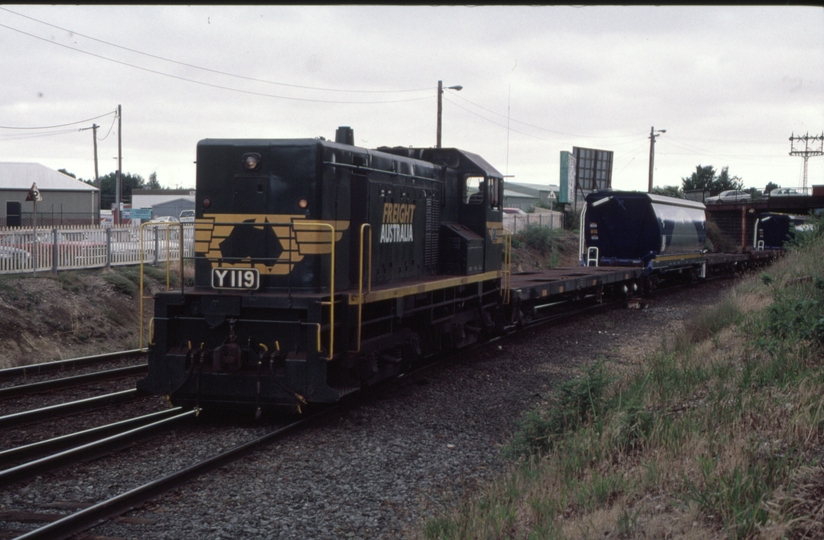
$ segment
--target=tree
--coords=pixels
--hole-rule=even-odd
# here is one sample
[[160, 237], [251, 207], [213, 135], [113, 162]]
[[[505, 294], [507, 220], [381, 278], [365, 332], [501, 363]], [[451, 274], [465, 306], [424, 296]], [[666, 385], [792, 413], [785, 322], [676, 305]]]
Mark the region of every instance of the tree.
[[716, 175], [715, 170], [712, 166], [706, 166], [698, 165], [695, 172], [689, 177], [682, 178], [682, 186], [684, 191], [693, 190], [700, 190], [715, 195], [726, 190], [739, 190], [743, 188], [743, 182], [739, 176], [729, 176], [728, 167], [723, 167], [720, 174]]
[[715, 169], [711, 166], [706, 166], [698, 165], [690, 177], [682, 178], [682, 187], [683, 191], [695, 190], [710, 191], [715, 177]]
[[772, 182], [768, 182], [763, 193], [768, 194], [774, 189], [780, 188], [781, 186]]
[[[115, 202], [116, 196], [117, 176], [117, 172], [111, 172], [104, 176], [100, 176], [101, 206], [102, 209], [110, 209]], [[125, 203], [131, 203], [133, 190], [145, 187], [145, 180], [139, 175], [133, 175], [129, 173], [122, 173], [121, 177], [122, 181], [122, 186], [121, 201]]]
[[146, 189], [162, 189], [162, 187], [157, 179], [157, 175], [156, 172], [152, 172], [149, 177], [148, 181], [144, 187]]
[[685, 196], [682, 190], [677, 186], [666, 186], [662, 187], [654, 187], [652, 191], [653, 194], [683, 199]]
[[740, 190], [744, 187], [740, 177], [736, 176], [730, 177], [728, 170], [728, 167], [723, 167], [722, 171], [714, 180], [711, 192], [714, 195], [723, 191], [730, 190]]

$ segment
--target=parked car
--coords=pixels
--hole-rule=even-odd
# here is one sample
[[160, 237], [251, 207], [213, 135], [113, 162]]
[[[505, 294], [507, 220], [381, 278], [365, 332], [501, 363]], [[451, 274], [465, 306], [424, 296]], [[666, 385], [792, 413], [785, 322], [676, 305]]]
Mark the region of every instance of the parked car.
[[0, 242], [0, 270], [11, 270], [27, 268], [31, 259], [31, 254], [27, 250], [12, 246], [13, 245], [4, 245]]
[[194, 222], [195, 216], [195, 210], [184, 210], [180, 212], [179, 221], [184, 223], [187, 222]]
[[514, 208], [506, 207], [508, 208], [503, 208], [503, 211], [505, 215], [516, 216], [520, 216], [522, 217], [527, 215], [528, 214], [519, 208]]
[[794, 189], [788, 188], [777, 188], [770, 191], [769, 197], [779, 197], [798, 196], [802, 196], [802, 194], [798, 192]]
[[181, 221], [176, 217], [172, 216], [159, 216], [161, 217], [157, 217], [150, 220], [149, 223], [176, 223]]
[[705, 198], [705, 204], [725, 204], [732, 203], [751, 202], [752, 198], [751, 194], [749, 192], [738, 190], [728, 190], [722, 192], [716, 196]]

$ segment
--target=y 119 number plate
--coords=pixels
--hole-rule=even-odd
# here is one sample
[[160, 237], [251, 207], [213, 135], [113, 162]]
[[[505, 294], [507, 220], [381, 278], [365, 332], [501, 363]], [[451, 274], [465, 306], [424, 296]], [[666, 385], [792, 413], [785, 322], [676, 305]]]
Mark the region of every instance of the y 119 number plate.
[[212, 270], [212, 287], [215, 289], [256, 290], [259, 288], [259, 271], [255, 269], [214, 268]]

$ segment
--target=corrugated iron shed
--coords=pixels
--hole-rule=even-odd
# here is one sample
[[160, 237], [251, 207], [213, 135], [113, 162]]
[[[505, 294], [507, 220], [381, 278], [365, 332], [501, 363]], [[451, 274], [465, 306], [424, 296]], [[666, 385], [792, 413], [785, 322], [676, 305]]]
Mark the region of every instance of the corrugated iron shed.
[[0, 162], [0, 190], [29, 190], [34, 182], [40, 191], [54, 190], [59, 191], [76, 191], [91, 192], [98, 191], [97, 188], [58, 171], [49, 168], [38, 163], [24, 163]]

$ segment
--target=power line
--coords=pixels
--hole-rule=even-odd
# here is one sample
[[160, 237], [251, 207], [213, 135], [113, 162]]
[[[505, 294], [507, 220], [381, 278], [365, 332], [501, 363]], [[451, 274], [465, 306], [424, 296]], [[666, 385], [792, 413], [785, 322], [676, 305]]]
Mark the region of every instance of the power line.
[[636, 138], [645, 135], [645, 133], [610, 136], [596, 136], [576, 134], [562, 132], [546, 128], [525, 122], [510, 118], [509, 115], [505, 115], [491, 110], [473, 102], [458, 94], [451, 94], [458, 98], [492, 114], [510, 119], [515, 122], [526, 126], [534, 128], [539, 130], [566, 136], [593, 138]]
[[[100, 43], [113, 47], [159, 60], [220, 75], [237, 78], [244, 80], [299, 89], [330, 92], [359, 93], [403, 93], [427, 91], [431, 92], [432, 88], [423, 88], [404, 90], [353, 90], [313, 87], [272, 81], [245, 76], [204, 67], [195, 65], [148, 53], [102, 40], [25, 15], [0, 7], [0, 10], [25, 18], [50, 27]], [[33, 37], [38, 37], [22, 31], [6, 27]], [[95, 55], [79, 49], [68, 47], [79, 52]], [[98, 57], [112, 61], [123, 63], [116, 60], [98, 56]], [[137, 66], [126, 64], [139, 69], [145, 69]], [[61, 44], [48, 41], [57, 45]]]
[[76, 133], [80, 131], [76, 129], [72, 129], [70, 130], [64, 130], [52, 132], [30, 133], [10, 135], [0, 135], [0, 140], [6, 141], [30, 139], [48, 137], [70, 133]]
[[200, 81], [170, 74], [136, 65], [125, 62], [52, 41], [0, 23], [0, 27], [8, 29], [48, 43], [118, 64], [178, 80], [213, 88], [246, 94], [294, 101], [336, 104], [385, 104], [415, 101], [426, 99], [430, 97], [413, 98], [397, 100], [371, 101], [320, 100], [316, 99], [290, 97], [238, 89]]
[[50, 27], [55, 28], [100, 43], [117, 48], [156, 59], [200, 70], [222, 75], [251, 81], [300, 89], [334, 92], [363, 93], [401, 93], [410, 92], [431, 91], [433, 88], [424, 88], [405, 90], [352, 90], [315, 87], [298, 85], [265, 80], [231, 73], [195, 65], [155, 55], [95, 38], [75, 31], [57, 26], [47, 22], [0, 7], [0, 10], [5, 11]]
[[74, 122], [64, 124], [48, 126], [28, 127], [0, 126], [0, 129], [19, 130], [31, 130], [54, 129], [83, 123], [87, 123], [91, 121], [96, 120], [115, 113], [113, 110], [112, 112], [108, 113], [92, 118]]

